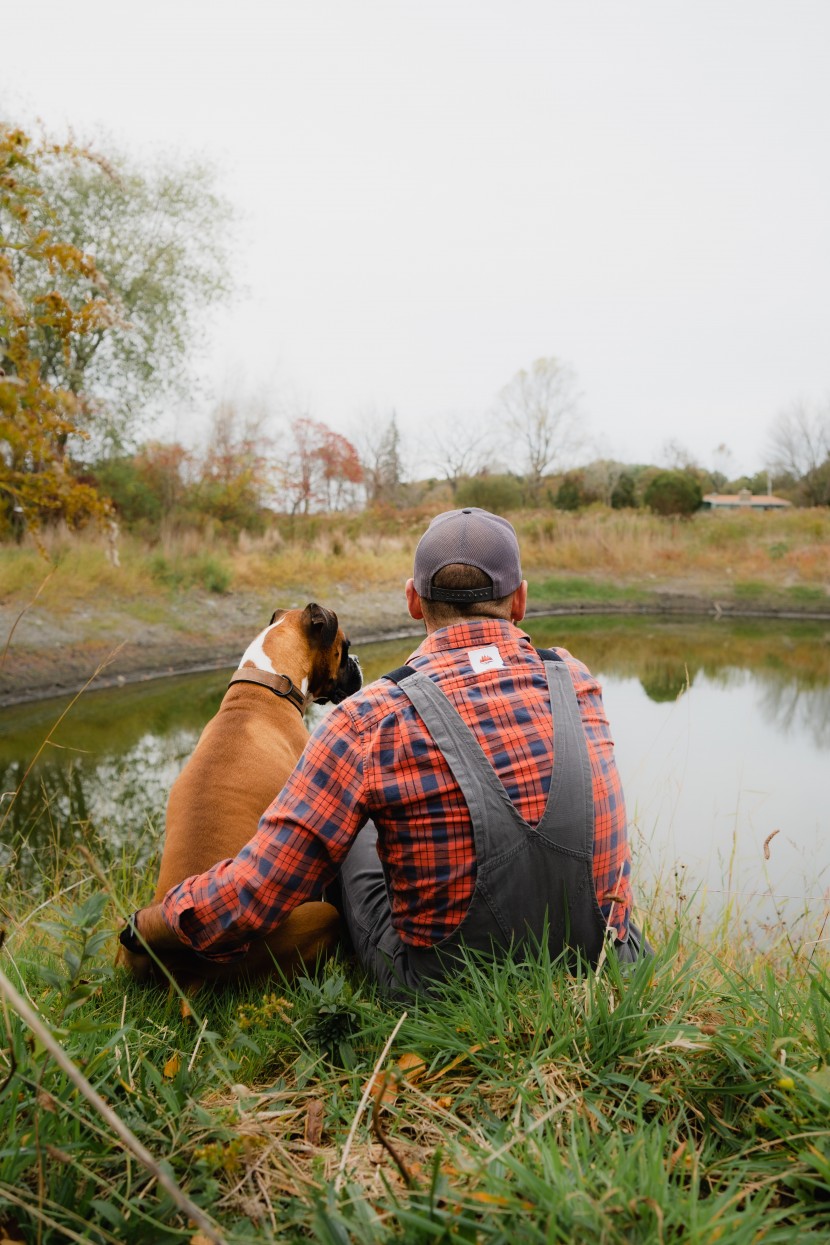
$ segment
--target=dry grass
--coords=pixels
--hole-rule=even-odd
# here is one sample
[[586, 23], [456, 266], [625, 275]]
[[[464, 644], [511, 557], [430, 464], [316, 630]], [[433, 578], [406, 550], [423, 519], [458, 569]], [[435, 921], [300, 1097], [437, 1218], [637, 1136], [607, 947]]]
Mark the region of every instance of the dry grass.
[[[278, 522], [262, 537], [243, 534], [232, 542], [208, 541], [198, 533], [167, 531], [152, 548], [127, 534], [118, 539], [119, 567], [113, 566], [107, 539], [93, 534], [74, 535], [60, 530], [43, 534], [44, 558], [33, 545], [0, 548], [0, 599], [17, 600], [31, 591], [51, 564], [59, 568], [43, 597], [46, 605], [94, 599], [101, 591], [128, 599], [163, 593], [171, 580], [182, 582], [194, 561], [210, 559], [232, 591], [244, 591], [275, 583], [299, 589], [312, 582], [322, 591], [331, 584], [399, 589], [410, 572], [413, 548], [429, 517], [417, 512], [375, 521], [371, 515], [317, 517]], [[583, 513], [550, 512], [514, 515], [528, 577], [577, 575], [593, 581], [648, 587], [681, 583], [729, 591], [731, 585], [760, 585], [780, 591], [800, 587], [815, 590], [817, 601], [830, 592], [830, 510], [791, 511], [785, 514], [698, 515], [690, 521], [667, 520], [638, 512], [593, 509]]]

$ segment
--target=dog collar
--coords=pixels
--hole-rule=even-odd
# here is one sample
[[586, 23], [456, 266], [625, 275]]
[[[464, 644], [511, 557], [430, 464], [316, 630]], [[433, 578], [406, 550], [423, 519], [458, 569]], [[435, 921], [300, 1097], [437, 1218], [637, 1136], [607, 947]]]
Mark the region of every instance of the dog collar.
[[250, 683], [263, 686], [279, 697], [288, 699], [298, 710], [302, 715], [305, 709], [306, 698], [287, 675], [281, 674], [271, 674], [253, 667], [245, 667], [236, 671], [229, 681], [229, 687], [236, 683]]

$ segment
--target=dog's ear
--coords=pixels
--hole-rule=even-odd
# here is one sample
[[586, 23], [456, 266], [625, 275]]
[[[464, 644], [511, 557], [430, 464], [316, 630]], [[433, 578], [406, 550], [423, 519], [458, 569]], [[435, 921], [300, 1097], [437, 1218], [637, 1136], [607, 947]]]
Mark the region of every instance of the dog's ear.
[[268, 625], [272, 625], [280, 618], [285, 614], [285, 610], [281, 609], [277, 609], [272, 615]]
[[315, 603], [309, 603], [303, 612], [302, 620], [304, 626], [310, 637], [323, 646], [331, 645], [334, 641], [338, 630], [338, 619], [335, 613]]

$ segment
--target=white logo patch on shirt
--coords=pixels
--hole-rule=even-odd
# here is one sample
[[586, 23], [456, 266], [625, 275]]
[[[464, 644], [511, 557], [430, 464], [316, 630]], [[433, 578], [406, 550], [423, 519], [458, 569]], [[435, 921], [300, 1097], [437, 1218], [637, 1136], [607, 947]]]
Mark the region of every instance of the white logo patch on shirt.
[[485, 672], [491, 670], [504, 668], [504, 663], [498, 648], [495, 644], [477, 649], [468, 650], [468, 654], [472, 668], [477, 673]]

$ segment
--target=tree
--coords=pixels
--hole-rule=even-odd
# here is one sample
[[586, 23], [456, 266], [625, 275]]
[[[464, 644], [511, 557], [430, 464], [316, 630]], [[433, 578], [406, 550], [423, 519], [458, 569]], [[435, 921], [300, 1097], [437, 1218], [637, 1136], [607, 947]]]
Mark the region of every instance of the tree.
[[646, 488], [643, 497], [644, 505], [656, 513], [665, 516], [672, 515], [689, 516], [701, 506], [703, 494], [699, 482], [691, 475], [682, 471], [663, 471], [656, 474]]
[[537, 505], [541, 496], [543, 476], [561, 465], [582, 438], [577, 422], [580, 396], [576, 390], [576, 377], [571, 367], [553, 357], [536, 359], [530, 370], [520, 370], [500, 393], [498, 406], [512, 440], [522, 448], [530, 498]]
[[342, 509], [354, 503], [357, 486], [363, 481], [363, 471], [356, 448], [343, 436], [335, 432], [324, 423], [304, 416], [293, 419], [290, 426], [294, 444], [283, 457], [280, 469], [280, 491], [290, 512], [307, 514], [314, 511]]
[[803, 501], [808, 505], [830, 505], [830, 401], [821, 406], [811, 406], [800, 400], [779, 414], [771, 429], [769, 441], [771, 465], [779, 472], [791, 476]]
[[263, 526], [265, 502], [271, 492], [273, 439], [266, 432], [267, 411], [255, 408], [244, 413], [234, 401], [222, 400], [214, 410], [208, 440], [201, 458], [194, 463], [196, 478], [189, 495], [189, 504], [201, 514], [209, 517], [230, 528], [254, 530]]
[[629, 472], [623, 471], [620, 475], [611, 495], [610, 504], [613, 509], [637, 508], [636, 487], [634, 478]]
[[477, 475], [483, 470], [493, 439], [492, 430], [484, 426], [481, 418], [442, 418], [430, 428], [428, 462], [437, 469], [439, 477], [449, 483], [453, 499], [456, 499], [460, 483], [464, 480]]
[[[229, 292], [227, 226], [229, 207], [216, 193], [214, 172], [198, 161], [161, 163], [139, 170], [121, 153], [91, 154], [68, 159], [63, 149], [49, 148], [42, 154], [37, 171], [38, 196], [31, 202], [29, 228], [49, 230], [84, 256], [94, 257], [94, 268], [69, 273], [46, 268], [24, 249], [15, 251], [12, 262], [17, 290], [27, 305], [56, 293], [66, 308], [75, 311], [90, 299], [103, 296], [119, 313], [110, 323], [93, 326], [87, 333], [60, 337], [50, 324], [38, 323], [32, 331], [31, 348], [40, 361], [42, 378], [52, 386], [86, 398], [84, 428], [92, 434], [96, 448], [120, 449], [130, 444], [154, 400], [187, 391], [189, 379], [187, 361], [204, 328], [204, 310]], [[21, 233], [12, 225], [9, 241], [14, 245]]]
[[186, 501], [187, 487], [186, 477], [194, 458], [181, 444], [150, 441], [145, 444], [133, 455], [111, 456], [95, 467], [94, 474], [99, 487], [111, 501], [119, 518], [130, 527], [140, 525], [155, 531], [161, 523], [181, 513]]
[[401, 438], [394, 409], [388, 420], [382, 424], [375, 415], [362, 424], [359, 441], [360, 455], [367, 500], [371, 504], [395, 504], [399, 501], [404, 475], [401, 454]]
[[[26, 523], [35, 528], [45, 516], [61, 517], [72, 526], [106, 514], [107, 506], [93, 486], [79, 479], [66, 450], [70, 438], [82, 436], [94, 406], [89, 396], [46, 375], [38, 346], [48, 339], [62, 358], [69, 358], [75, 347], [93, 337], [103, 338], [123, 321], [93, 258], [62, 237], [50, 213], [42, 182], [44, 165], [49, 161], [82, 162], [87, 155], [72, 145], [36, 144], [21, 130], [0, 124], [0, 531], [20, 535]], [[18, 287], [18, 274], [24, 266], [40, 273], [40, 293], [33, 296]]]
[[491, 474], [483, 472], [475, 476], [467, 478], [460, 482], [455, 500], [458, 507], [476, 506], [501, 515], [521, 508], [524, 500], [521, 484], [516, 477], [506, 474]]

